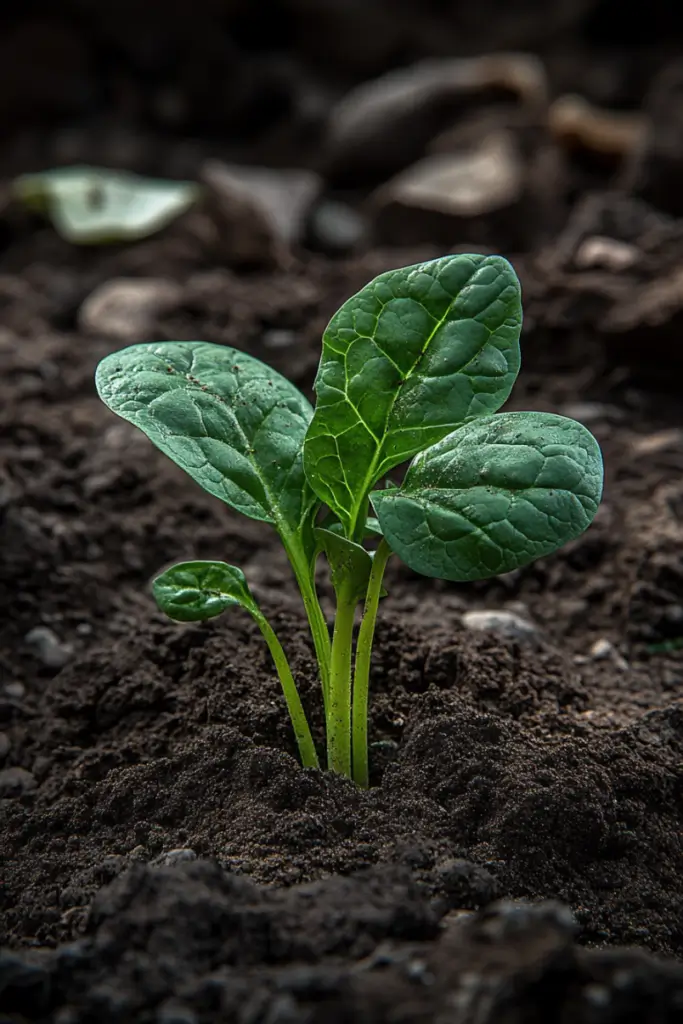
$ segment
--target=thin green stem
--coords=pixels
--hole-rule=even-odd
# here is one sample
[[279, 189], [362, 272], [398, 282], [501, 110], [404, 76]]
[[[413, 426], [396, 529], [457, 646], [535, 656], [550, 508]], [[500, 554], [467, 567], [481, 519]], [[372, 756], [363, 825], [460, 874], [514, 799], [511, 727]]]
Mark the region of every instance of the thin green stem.
[[304, 553], [282, 536], [284, 545], [296, 578], [304, 604], [318, 662], [325, 709], [327, 709], [330, 683], [330, 669], [331, 645], [328, 626], [320, 605], [315, 587], [313, 572]]
[[328, 769], [350, 777], [351, 773], [351, 673], [354, 615], [357, 602], [354, 597], [344, 592], [345, 588], [341, 588], [337, 594], [337, 606], [331, 654], [329, 697], [326, 714]]
[[264, 616], [260, 612], [253, 615], [266, 641], [278, 674], [287, 706], [294, 730], [303, 767], [319, 767], [318, 758], [304, 709], [284, 651], [274, 631]]
[[386, 541], [382, 539], [374, 555], [358, 638], [353, 686], [352, 723], [353, 780], [362, 788], [367, 788], [369, 779], [368, 752], [368, 704], [371, 657], [379, 602], [381, 595], [383, 578], [387, 562], [392, 552]]

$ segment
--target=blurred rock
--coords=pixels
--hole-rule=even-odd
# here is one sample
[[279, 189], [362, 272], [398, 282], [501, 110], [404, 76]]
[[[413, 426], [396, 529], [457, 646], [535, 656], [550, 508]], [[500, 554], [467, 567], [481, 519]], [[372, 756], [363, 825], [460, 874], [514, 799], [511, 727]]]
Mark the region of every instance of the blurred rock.
[[613, 643], [608, 639], [603, 637], [595, 641], [591, 646], [589, 650], [589, 655], [592, 660], [598, 661], [611, 660], [621, 671], [626, 671], [629, 667], [628, 663], [623, 657]]
[[644, 105], [646, 125], [642, 139], [623, 175], [622, 186], [659, 209], [678, 217], [683, 215], [683, 190], [680, 185], [683, 178], [683, 62], [678, 62], [664, 70], [655, 81]]
[[683, 448], [683, 430], [676, 428], [668, 428], [634, 439], [631, 445], [631, 450], [635, 456], [649, 458], [654, 455], [667, 451], [680, 452]]
[[375, 237], [382, 243], [404, 245], [430, 241], [446, 245], [470, 243], [504, 249], [519, 246], [521, 232], [513, 223], [519, 216], [524, 186], [524, 167], [513, 136], [505, 131], [487, 136], [478, 147], [465, 152], [436, 154], [425, 158], [378, 190], [373, 197]]
[[378, 181], [410, 164], [423, 155], [429, 142], [453, 124], [474, 106], [504, 96], [540, 110], [547, 104], [547, 88], [543, 66], [536, 58], [520, 54], [501, 54], [467, 59], [431, 59], [386, 74], [349, 92], [330, 113], [326, 147], [326, 174], [335, 181], [367, 182]]
[[176, 848], [165, 853], [154, 863], [159, 863], [167, 866], [170, 865], [184, 863], [197, 860], [197, 855], [195, 851], [190, 848]]
[[37, 783], [33, 775], [25, 769], [20, 767], [14, 767], [0, 770], [0, 799], [5, 798], [17, 798], [30, 791], [36, 788]]
[[70, 659], [72, 652], [71, 646], [62, 642], [50, 628], [45, 626], [38, 626], [30, 630], [24, 638], [26, 643], [45, 667], [57, 670], [61, 669]]
[[627, 417], [626, 411], [617, 406], [598, 402], [586, 401], [565, 403], [559, 410], [560, 414], [569, 418], [577, 420], [586, 426], [590, 426], [597, 423], [612, 423], [623, 422]]
[[313, 249], [332, 255], [339, 255], [349, 253], [359, 246], [367, 237], [368, 227], [366, 216], [345, 203], [330, 199], [325, 199], [314, 208], [310, 219], [307, 240], [307, 244]]
[[208, 256], [232, 266], [273, 266], [287, 261], [291, 247], [298, 243], [303, 233], [307, 215], [321, 188], [321, 179], [312, 172], [304, 170], [280, 170], [224, 164], [218, 161], [208, 161], [202, 169], [200, 179], [206, 187], [205, 195], [198, 208], [185, 218], [184, 230], [194, 236]]
[[575, 253], [575, 263], [581, 269], [602, 268], [617, 272], [628, 269], [637, 262], [639, 255], [637, 248], [628, 243], [606, 237], [594, 235], [586, 238]]
[[533, 623], [519, 615], [503, 610], [473, 610], [463, 613], [462, 622], [466, 629], [477, 631], [488, 631], [504, 635], [524, 642], [535, 641], [538, 635], [538, 629]]
[[174, 308], [182, 301], [183, 289], [177, 284], [162, 278], [121, 278], [106, 282], [94, 290], [83, 303], [78, 314], [79, 327], [84, 332], [126, 342], [143, 341], [148, 340], [153, 331], [156, 318]]
[[233, 199], [254, 208], [271, 227], [274, 237], [289, 246], [296, 243], [301, 236], [306, 216], [321, 187], [321, 178], [311, 171], [299, 169], [285, 170], [222, 164], [217, 161], [210, 161], [204, 168], [203, 177], [226, 201]]
[[636, 149], [641, 142], [645, 128], [645, 122], [642, 115], [601, 109], [593, 105], [579, 95], [570, 94], [557, 98], [550, 108], [548, 116], [549, 129], [554, 138], [567, 149], [585, 150], [618, 163]]

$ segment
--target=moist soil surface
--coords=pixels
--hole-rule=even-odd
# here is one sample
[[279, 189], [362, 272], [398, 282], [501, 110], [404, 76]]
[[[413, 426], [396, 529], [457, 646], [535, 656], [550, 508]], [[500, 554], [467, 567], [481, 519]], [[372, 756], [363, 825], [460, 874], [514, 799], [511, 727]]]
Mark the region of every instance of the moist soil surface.
[[[528, 296], [522, 372], [508, 408], [557, 411], [585, 421], [603, 446], [606, 470], [605, 498], [591, 530], [556, 554], [503, 578], [463, 585], [427, 580], [390, 561], [372, 668], [370, 789], [325, 772], [301, 769], [275, 673], [257, 628], [240, 610], [200, 626], [169, 623], [153, 605], [148, 584], [158, 570], [182, 558], [219, 558], [241, 566], [289, 655], [320, 749], [324, 740], [314, 657], [297, 591], [275, 533], [206, 495], [129, 424], [116, 419], [96, 398], [92, 377], [98, 360], [126, 343], [85, 328], [78, 309], [97, 286], [116, 277], [162, 277], [177, 284], [177, 301], [130, 341], [197, 338], [235, 346], [269, 362], [310, 395], [323, 327], [338, 304], [379, 271], [439, 255], [444, 247], [366, 248], [335, 260], [300, 247], [273, 267], [229, 268], [166, 232], [147, 243], [104, 250], [76, 250], [38, 221], [5, 224], [0, 262], [0, 859], [0, 1021], [315, 1024], [676, 1021], [683, 1018], [683, 663], [676, 644], [683, 633], [683, 430], [673, 316], [653, 319], [651, 285], [681, 259], [680, 223], [609, 190], [603, 169], [583, 221], [646, 254], [636, 266], [580, 276], [566, 251], [574, 229], [538, 249], [510, 253]], [[620, 335], [596, 328], [617, 297], [629, 295], [631, 319]], [[516, 616], [510, 629], [473, 630], [465, 612], [500, 610]], [[323, 572], [319, 585], [331, 622], [333, 594]], [[572, 169], [575, 197], [580, 204], [585, 169]], [[557, 219], [566, 219], [565, 195], [557, 201]]]

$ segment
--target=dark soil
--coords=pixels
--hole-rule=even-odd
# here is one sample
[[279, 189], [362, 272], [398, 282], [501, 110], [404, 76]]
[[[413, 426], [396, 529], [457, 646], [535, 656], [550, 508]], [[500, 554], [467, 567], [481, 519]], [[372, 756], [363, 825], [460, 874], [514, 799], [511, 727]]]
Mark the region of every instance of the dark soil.
[[[522, 370], [510, 407], [558, 411], [584, 420], [602, 444], [606, 468], [605, 498], [592, 529], [557, 554], [504, 578], [461, 587], [420, 578], [391, 562], [373, 662], [371, 724], [373, 786], [365, 793], [330, 773], [301, 769], [269, 654], [250, 619], [238, 612], [199, 626], [172, 625], [154, 607], [147, 584], [160, 567], [185, 557], [218, 557], [241, 566], [284, 643], [320, 744], [322, 727], [313, 655], [297, 593], [275, 535], [206, 495], [132, 427], [113, 417], [94, 395], [93, 374], [99, 358], [125, 343], [79, 329], [78, 309], [97, 284], [119, 277], [165, 277], [178, 283], [182, 297], [138, 339], [199, 338], [244, 348], [310, 391], [325, 321], [343, 299], [380, 271], [438, 254], [428, 236], [420, 249], [372, 247], [334, 260], [301, 246], [273, 267], [231, 268], [172, 229], [150, 242], [106, 251], [75, 250], [38, 222], [4, 218], [0, 259], [0, 934], [0, 1021], [286, 1024], [437, 1024], [672, 1022], [683, 1019], [683, 655], [675, 646], [683, 631], [683, 450], [677, 281], [683, 256], [683, 227], [663, 200], [658, 209], [614, 188], [614, 168], [590, 166], [591, 199], [582, 203], [586, 166], [566, 160], [565, 189], [552, 200], [560, 235], [512, 256], [528, 299]], [[503, 609], [532, 620], [537, 632], [522, 637], [468, 630], [462, 614], [471, 609]], [[587, 236], [611, 237], [637, 253], [629, 268], [587, 267], [574, 257]], [[578, 90], [585, 40], [562, 22], [574, 49]], [[354, 77], [361, 78], [396, 62], [379, 53]], [[642, 58], [643, 89], [659, 67], [652, 51]], [[30, 637], [37, 626], [51, 631], [49, 656]], [[653, 314], [653, 286], [670, 282], [665, 301]], [[186, 141], [168, 138], [164, 159], [186, 152]], [[65, 130], [58, 125], [45, 148], [64, 146]], [[600, 16], [588, 11], [588, 29], [600, 40]], [[251, 40], [243, 10], [235, 38]], [[330, 616], [332, 590], [320, 577]], [[210, 156], [214, 143], [193, 143]]]

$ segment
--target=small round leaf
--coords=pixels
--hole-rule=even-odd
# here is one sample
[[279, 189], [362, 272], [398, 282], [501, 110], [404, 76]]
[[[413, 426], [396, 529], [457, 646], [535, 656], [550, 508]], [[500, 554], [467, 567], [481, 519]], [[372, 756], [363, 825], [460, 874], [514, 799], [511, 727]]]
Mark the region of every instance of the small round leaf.
[[240, 569], [223, 562], [215, 561], [189, 561], [173, 566], [154, 579], [152, 586], [153, 594], [158, 605], [170, 618], [183, 622], [200, 621], [217, 616], [230, 607], [236, 605], [242, 606], [252, 614], [259, 609], [249, 589], [244, 575]]

